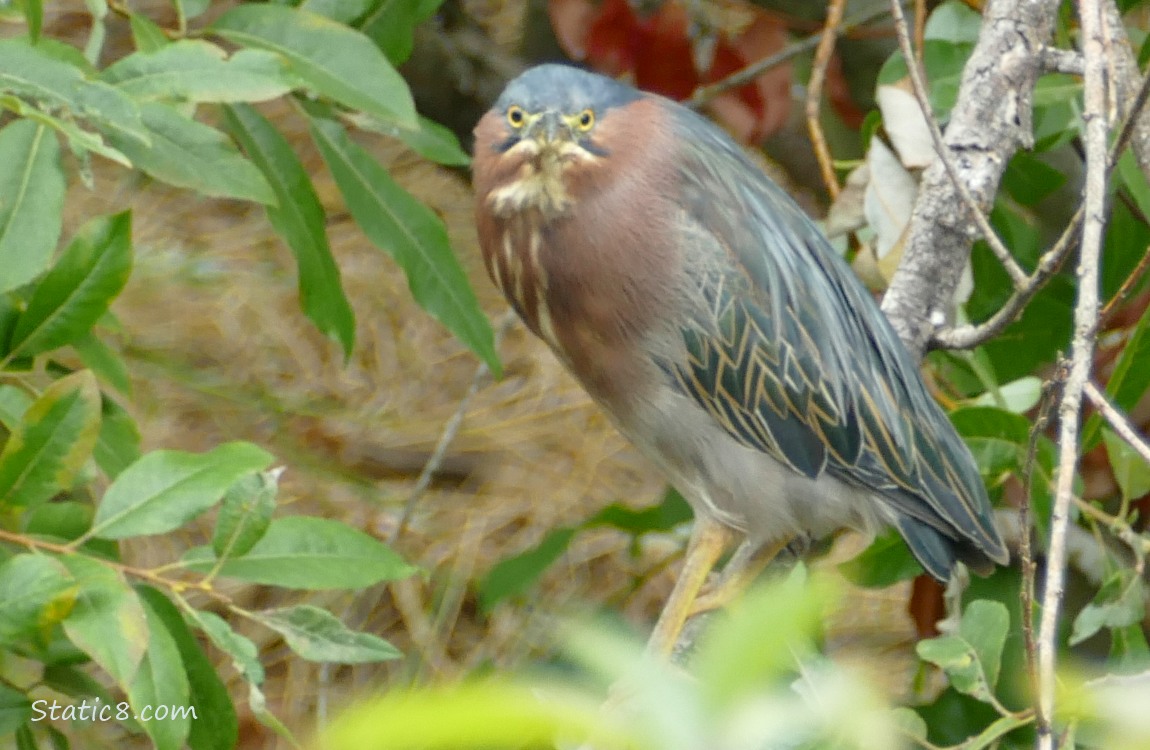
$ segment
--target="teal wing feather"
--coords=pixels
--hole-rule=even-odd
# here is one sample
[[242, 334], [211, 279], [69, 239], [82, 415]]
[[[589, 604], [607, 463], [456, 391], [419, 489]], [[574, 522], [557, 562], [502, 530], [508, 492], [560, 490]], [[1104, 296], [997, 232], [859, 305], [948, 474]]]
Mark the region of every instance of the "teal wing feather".
[[825, 473], [874, 492], [897, 510], [898, 527], [916, 556], [934, 576], [945, 579], [957, 557], [984, 569], [990, 560], [1005, 562], [1008, 555], [992, 521], [990, 506], [973, 458], [924, 385], [918, 368], [868, 292], [800, 208], [722, 133], [685, 108], [666, 103], [682, 129], [677, 198], [691, 225], [692, 240], [726, 250], [714, 262], [701, 261], [699, 284], [706, 304], [683, 329], [686, 360], [665, 365], [677, 386], [704, 407], [731, 435], [813, 479]]

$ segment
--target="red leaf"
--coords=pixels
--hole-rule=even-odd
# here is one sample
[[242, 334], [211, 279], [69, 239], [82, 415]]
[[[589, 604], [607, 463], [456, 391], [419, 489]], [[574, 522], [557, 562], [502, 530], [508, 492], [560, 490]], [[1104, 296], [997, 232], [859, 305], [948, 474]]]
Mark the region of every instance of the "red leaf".
[[686, 10], [676, 2], [669, 1], [664, 3], [656, 14], [642, 22], [644, 34], [636, 49], [634, 75], [636, 84], [641, 88], [680, 100], [689, 97], [699, 84], [699, 76], [694, 64], [692, 44], [687, 32], [689, 19]]
[[604, 0], [588, 31], [585, 44], [587, 61], [595, 68], [609, 75], [617, 76], [630, 71], [634, 68], [637, 48], [641, 38], [644, 34], [640, 20], [626, 0]]

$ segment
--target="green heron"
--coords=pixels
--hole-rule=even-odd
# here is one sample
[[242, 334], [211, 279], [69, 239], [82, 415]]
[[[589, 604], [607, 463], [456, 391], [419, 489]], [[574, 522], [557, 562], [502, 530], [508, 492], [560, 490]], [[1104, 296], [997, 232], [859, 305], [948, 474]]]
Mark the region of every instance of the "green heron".
[[766, 560], [793, 539], [824, 536], [845, 527], [870, 531], [893, 524], [929, 575], [946, 582], [958, 560], [983, 574], [1008, 558], [974, 459], [923, 383], [917, 366], [868, 292], [807, 216], [722, 130], [681, 104], [596, 74], [557, 64], [532, 68], [512, 81], [475, 129], [474, 177], [477, 229], [488, 274], [532, 332], [545, 341], [628, 439], [652, 460], [693, 507], [695, 522], [677, 583], [651, 637], [651, 649], [669, 653], [687, 616], [725, 601], [734, 585], [700, 595], [712, 569], [735, 538], [744, 540], [723, 575], [732, 585], [752, 559]]

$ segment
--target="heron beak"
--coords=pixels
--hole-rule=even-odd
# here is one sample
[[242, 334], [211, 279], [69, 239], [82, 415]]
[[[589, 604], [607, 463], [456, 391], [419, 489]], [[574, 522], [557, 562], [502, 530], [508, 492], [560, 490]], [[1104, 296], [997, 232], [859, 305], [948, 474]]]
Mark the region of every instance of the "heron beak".
[[572, 130], [559, 111], [547, 110], [538, 115], [536, 119], [530, 123], [528, 130], [528, 136], [532, 138], [542, 147], [562, 141], [568, 142], [574, 140]]

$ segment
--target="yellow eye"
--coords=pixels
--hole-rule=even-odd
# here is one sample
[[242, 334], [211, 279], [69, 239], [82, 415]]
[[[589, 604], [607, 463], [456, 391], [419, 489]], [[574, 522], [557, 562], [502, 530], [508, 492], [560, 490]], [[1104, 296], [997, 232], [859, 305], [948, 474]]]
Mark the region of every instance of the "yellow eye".
[[590, 109], [585, 109], [578, 117], [577, 122], [579, 129], [585, 132], [589, 130], [595, 125], [595, 119], [594, 112]]
[[507, 121], [512, 127], [517, 128], [521, 127], [526, 122], [526, 113], [521, 107], [514, 105], [509, 107], [506, 114]]

